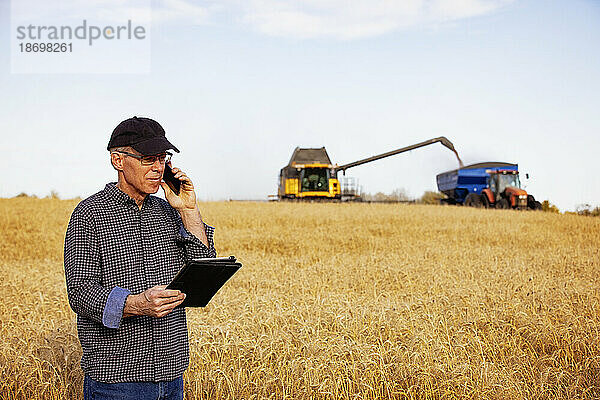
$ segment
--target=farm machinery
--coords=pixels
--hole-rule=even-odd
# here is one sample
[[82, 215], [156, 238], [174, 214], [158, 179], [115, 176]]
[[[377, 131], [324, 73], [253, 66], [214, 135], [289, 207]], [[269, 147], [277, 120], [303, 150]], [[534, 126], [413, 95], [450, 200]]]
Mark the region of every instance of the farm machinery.
[[527, 209], [540, 210], [542, 207], [540, 202], [535, 200], [534, 196], [522, 189], [519, 177], [518, 165], [504, 162], [484, 162], [467, 166], [454, 170], [438, 174], [436, 178], [439, 191], [449, 197], [441, 201], [448, 204], [460, 204], [468, 206], [504, 209]]
[[452, 143], [446, 138], [442, 136], [419, 143], [356, 161], [342, 165], [333, 164], [325, 148], [304, 148], [296, 147], [290, 159], [289, 163], [279, 171], [278, 200], [356, 200], [360, 198], [355, 190], [345, 190], [341, 187], [337, 172], [341, 171], [344, 175], [347, 169], [439, 142], [444, 146], [454, 152], [461, 167], [462, 163]]

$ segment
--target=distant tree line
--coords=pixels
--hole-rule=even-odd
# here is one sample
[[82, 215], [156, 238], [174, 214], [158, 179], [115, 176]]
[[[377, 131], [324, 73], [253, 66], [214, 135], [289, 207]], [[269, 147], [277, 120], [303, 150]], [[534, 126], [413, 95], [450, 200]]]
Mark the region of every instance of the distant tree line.
[[577, 215], [588, 216], [596, 217], [600, 216], [600, 206], [592, 207], [591, 205], [587, 204], [582, 204], [577, 207], [575, 212]]
[[422, 204], [440, 204], [440, 200], [447, 197], [442, 193], [434, 191], [425, 191], [423, 195], [419, 198], [412, 198], [404, 188], [398, 188], [387, 194], [382, 192], [378, 192], [374, 194], [368, 193], [363, 193], [361, 196], [364, 201], [381, 202], [406, 202]]
[[542, 203], [542, 211], [546, 212], [555, 213], [560, 213], [560, 210], [555, 205], [550, 203], [549, 200], [544, 200]]
[[[582, 204], [577, 206], [575, 211], [565, 211], [564, 214], [585, 216], [589, 216], [596, 217], [600, 216], [600, 206], [593, 207], [589, 204]], [[542, 210], [546, 212], [556, 213], [560, 213], [560, 210], [553, 204], [546, 200], [542, 202]]]
[[[24, 192], [22, 192], [17, 195], [13, 197], [16, 198], [39, 198], [35, 194], [31, 194], [31, 195]], [[58, 192], [55, 190], [51, 190], [50, 194], [42, 198], [56, 199], [60, 199]]]
[[378, 192], [374, 194], [367, 193], [363, 193], [361, 197], [364, 201], [385, 202], [413, 202], [414, 200], [410, 198], [406, 190], [402, 188], [400, 188], [392, 191], [389, 195], [382, 192]]

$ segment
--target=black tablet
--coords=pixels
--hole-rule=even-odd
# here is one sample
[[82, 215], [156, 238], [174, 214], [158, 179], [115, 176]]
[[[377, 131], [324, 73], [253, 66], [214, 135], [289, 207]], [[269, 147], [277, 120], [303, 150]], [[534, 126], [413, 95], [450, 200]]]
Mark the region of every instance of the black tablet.
[[167, 287], [167, 289], [172, 289], [179, 290], [186, 294], [186, 298], [182, 304], [177, 307], [205, 307], [216, 293], [242, 265], [238, 262], [234, 256], [229, 257], [196, 259], [189, 262], [180, 270]]

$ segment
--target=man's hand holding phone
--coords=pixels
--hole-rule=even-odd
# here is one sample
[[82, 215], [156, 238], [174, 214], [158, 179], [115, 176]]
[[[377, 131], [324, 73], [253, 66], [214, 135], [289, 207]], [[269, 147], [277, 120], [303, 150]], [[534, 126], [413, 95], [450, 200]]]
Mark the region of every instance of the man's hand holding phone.
[[196, 197], [193, 184], [189, 177], [178, 168], [173, 168], [169, 163], [165, 165], [165, 170], [163, 176], [163, 182], [161, 182], [161, 186], [163, 189], [167, 200], [172, 207], [176, 209], [181, 213], [187, 210], [197, 210]]
[[[177, 180], [180, 184], [180, 190], [178, 196], [165, 181], [160, 183], [164, 191], [166, 199], [170, 205], [178, 211], [181, 217], [184, 227], [201, 241], [204, 245], [208, 246], [208, 241], [206, 234], [204, 223], [199, 210], [197, 206], [197, 202], [193, 184], [189, 177], [183, 173], [180, 169], [171, 167], [170, 163], [165, 165], [165, 172], [168, 167], [172, 172], [172, 180]], [[162, 178], [165, 179], [165, 174]]]

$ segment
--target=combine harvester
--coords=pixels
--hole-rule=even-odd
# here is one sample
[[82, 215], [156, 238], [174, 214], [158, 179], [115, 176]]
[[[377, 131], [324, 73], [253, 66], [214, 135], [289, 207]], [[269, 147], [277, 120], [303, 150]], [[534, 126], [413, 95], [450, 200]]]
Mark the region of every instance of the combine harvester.
[[296, 148], [293, 153], [288, 164], [280, 170], [278, 192], [277, 199], [282, 200], [359, 200], [358, 192], [343, 190], [338, 179], [338, 172], [342, 171], [345, 176], [345, 171], [350, 168], [429, 145], [439, 142], [455, 153], [461, 167], [462, 163], [452, 143], [446, 137], [439, 137], [416, 144], [339, 166], [332, 163], [324, 147], [318, 148]]
[[521, 188], [519, 176], [518, 165], [504, 162], [483, 162], [442, 173], [437, 175], [437, 184], [439, 191], [449, 197], [441, 202], [448, 204], [459, 204], [468, 206], [504, 209], [525, 209], [542, 210], [541, 203]]

